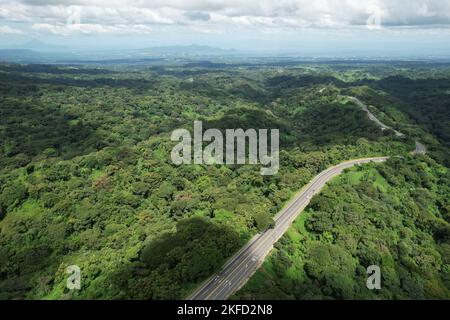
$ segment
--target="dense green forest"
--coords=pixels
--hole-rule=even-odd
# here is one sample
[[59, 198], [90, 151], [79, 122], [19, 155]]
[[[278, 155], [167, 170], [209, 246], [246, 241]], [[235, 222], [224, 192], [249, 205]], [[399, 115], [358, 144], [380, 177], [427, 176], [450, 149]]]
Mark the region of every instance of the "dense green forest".
[[[367, 165], [352, 169], [334, 180], [311, 203], [281, 240], [258, 272], [235, 297], [252, 299], [450, 299], [450, 293], [450, 207], [448, 203], [450, 175], [447, 169], [426, 156], [420, 156], [415, 158], [393, 158], [385, 164], [375, 166]], [[380, 266], [382, 278], [381, 290], [370, 291], [366, 287], [366, 268], [372, 265]]]
[[[323, 169], [345, 160], [369, 156], [402, 156], [379, 167], [367, 166], [345, 174], [312, 202], [306, 214], [301, 216], [270, 257], [264, 267], [238, 296], [260, 298], [262, 292], [276, 298], [372, 298], [358, 288], [357, 280], [363, 277], [358, 263], [380, 261], [389, 267], [389, 288], [381, 298], [448, 297], [449, 284], [448, 211], [448, 133], [450, 90], [450, 65], [425, 66], [414, 64], [296, 64], [290, 65], [189, 63], [170, 66], [65, 66], [0, 64], [0, 299], [173, 299], [185, 297], [202, 281], [219, 269], [227, 259], [255, 234], [265, 228], [290, 197]], [[279, 128], [281, 133], [280, 172], [274, 176], [260, 176], [258, 166], [239, 166], [173, 165], [169, 156], [174, 143], [170, 141], [170, 131], [182, 127], [192, 129], [193, 120], [202, 120], [207, 128]], [[389, 131], [382, 132], [359, 107], [343, 99], [343, 95], [356, 95], [374, 107], [373, 111], [387, 123], [408, 134], [401, 138]], [[66, 268], [70, 265], [79, 265], [82, 277], [81, 290], [68, 290]], [[419, 137], [429, 148], [428, 155], [415, 159], [409, 155]], [[415, 98], [408, 95], [408, 90], [414, 90]], [[338, 259], [339, 265], [326, 263]]]

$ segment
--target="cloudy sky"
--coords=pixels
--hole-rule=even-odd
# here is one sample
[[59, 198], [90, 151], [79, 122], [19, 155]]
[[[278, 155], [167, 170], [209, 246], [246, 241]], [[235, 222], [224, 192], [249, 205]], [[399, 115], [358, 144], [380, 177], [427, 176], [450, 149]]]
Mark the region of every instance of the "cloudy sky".
[[372, 50], [381, 54], [414, 52], [450, 55], [450, 0], [216, 0], [72, 0], [68, 1], [48, 0], [0, 0], [0, 47], [16, 46], [28, 39], [37, 39], [54, 45], [77, 46], [88, 48], [132, 48], [167, 45], [205, 44], [225, 48], [235, 48], [241, 50], [249, 50], [295, 52], [352, 52]]

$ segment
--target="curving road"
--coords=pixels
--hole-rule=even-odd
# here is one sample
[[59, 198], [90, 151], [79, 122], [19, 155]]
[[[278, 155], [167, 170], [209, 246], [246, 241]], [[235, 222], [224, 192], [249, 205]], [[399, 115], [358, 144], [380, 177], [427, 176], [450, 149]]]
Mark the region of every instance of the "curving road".
[[405, 136], [404, 135], [404, 134], [386, 125], [382, 122], [368, 109], [367, 105], [366, 105], [357, 98], [355, 97], [347, 96], [345, 97], [357, 104], [361, 109], [367, 113], [369, 119], [379, 125], [383, 131], [389, 129], [394, 131], [396, 136], [401, 137]]
[[[386, 125], [377, 118], [374, 114], [370, 112], [367, 106], [357, 98], [355, 97], [347, 96], [343, 96], [346, 98], [352, 101], [358, 105], [361, 109], [367, 113], [368, 117], [371, 121], [373, 121], [379, 126], [380, 126], [382, 131], [389, 129], [394, 131], [396, 136], [398, 137], [402, 137], [406, 136], [402, 133]], [[415, 143], [415, 150], [411, 152], [414, 155], [423, 155], [427, 153], [427, 150], [425, 145], [420, 142], [416, 140]]]
[[[275, 217], [275, 227], [255, 236], [237, 253], [228, 261], [220, 272], [203, 283], [188, 299], [191, 300], [224, 300], [241, 288], [256, 271], [275, 244], [287, 230], [292, 223], [308, 204], [313, 196], [318, 193], [324, 187], [326, 183], [346, 169], [356, 165], [372, 162], [385, 162], [389, 157], [378, 157], [376, 158], [369, 158], [347, 161], [324, 171], [319, 174], [295, 196], [293, 200]], [[382, 130], [393, 129], [397, 137], [403, 137], [404, 134], [384, 124], [371, 113], [366, 105], [356, 98], [347, 96], [347, 98], [354, 102], [368, 114], [369, 119], [378, 124]], [[426, 154], [426, 146], [416, 140], [416, 147], [412, 154]]]
[[346, 169], [355, 165], [372, 162], [381, 162], [386, 161], [389, 157], [378, 157], [376, 158], [368, 158], [348, 161], [327, 169], [316, 176], [308, 185], [303, 188], [285, 208], [280, 211], [275, 218], [275, 227], [257, 235], [253, 238], [237, 253], [229, 260], [220, 272], [203, 283], [188, 299], [191, 300], [224, 300], [239, 289], [253, 275], [273, 246], [281, 237], [285, 233], [292, 223], [308, 204], [313, 196], [318, 193], [324, 187], [326, 183]]

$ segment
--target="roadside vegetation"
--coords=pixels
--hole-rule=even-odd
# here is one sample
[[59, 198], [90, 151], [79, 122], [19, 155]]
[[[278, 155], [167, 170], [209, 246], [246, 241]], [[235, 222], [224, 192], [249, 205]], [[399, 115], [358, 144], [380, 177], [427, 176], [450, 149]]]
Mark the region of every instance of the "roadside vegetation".
[[[449, 243], [450, 237], [450, 208], [448, 202], [450, 176], [447, 168], [439, 165], [427, 156], [418, 156], [413, 158], [393, 158], [384, 164], [366, 165], [351, 169], [335, 179], [313, 200], [305, 211], [295, 222], [288, 232], [276, 245], [274, 250], [258, 272], [234, 298], [251, 299], [450, 299]], [[367, 273], [366, 268], [376, 264], [381, 268], [382, 290], [368, 290], [366, 286]]]

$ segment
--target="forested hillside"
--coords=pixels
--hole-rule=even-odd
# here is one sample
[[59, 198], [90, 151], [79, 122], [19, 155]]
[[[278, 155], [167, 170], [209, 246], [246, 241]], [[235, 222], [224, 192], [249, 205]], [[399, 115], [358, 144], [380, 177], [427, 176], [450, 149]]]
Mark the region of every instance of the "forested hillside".
[[[450, 299], [450, 208], [448, 201], [450, 178], [449, 171], [426, 156], [420, 156], [415, 158], [395, 158], [377, 166], [367, 165], [350, 170], [330, 183], [322, 193], [313, 199], [309, 206], [287, 233], [277, 244], [275, 249], [259, 271], [235, 297], [251, 299]], [[381, 270], [382, 279], [381, 290], [370, 291], [366, 287], [366, 267], [377, 264]]]
[[[170, 67], [130, 66], [92, 67], [0, 64], [0, 299], [85, 299], [89, 298], [166, 299], [183, 298], [216, 270], [253, 235], [269, 226], [272, 218], [292, 195], [323, 169], [345, 160], [371, 156], [402, 156], [380, 167], [368, 166], [346, 174], [313, 201], [306, 215], [302, 216], [259, 272], [239, 296], [255, 298], [263, 297], [261, 292], [283, 298], [333, 297], [337, 298], [372, 297], [358, 289], [357, 279], [363, 277], [358, 263], [378, 261], [390, 267], [388, 291], [382, 298], [448, 297], [448, 158], [447, 119], [450, 69], [446, 64], [427, 74], [416, 66], [366, 65], [226, 65], [196, 63]], [[261, 176], [257, 166], [237, 166], [173, 165], [169, 156], [174, 143], [170, 141], [170, 133], [177, 128], [192, 128], [194, 120], [203, 120], [205, 128], [280, 128], [280, 172], [274, 176]], [[412, 78], [415, 73], [425, 82], [429, 78], [438, 83], [438, 93], [421, 91], [421, 99], [428, 101], [427, 112], [415, 113], [408, 108], [419, 108], [392, 87], [382, 87], [395, 74]], [[404, 139], [380, 130], [359, 107], [341, 98], [347, 94], [378, 100], [368, 101], [384, 117], [409, 134]], [[79, 265], [82, 277], [81, 290], [68, 290], [66, 268], [70, 265]], [[423, 137], [431, 150], [427, 157], [409, 158], [416, 137]], [[439, 99], [439, 109], [432, 109], [433, 99]], [[340, 264], [326, 264], [337, 259]]]

